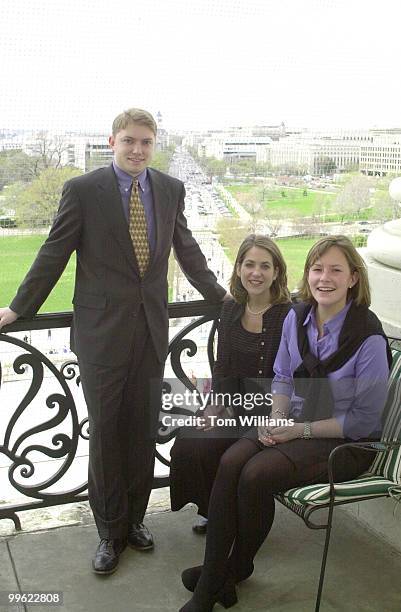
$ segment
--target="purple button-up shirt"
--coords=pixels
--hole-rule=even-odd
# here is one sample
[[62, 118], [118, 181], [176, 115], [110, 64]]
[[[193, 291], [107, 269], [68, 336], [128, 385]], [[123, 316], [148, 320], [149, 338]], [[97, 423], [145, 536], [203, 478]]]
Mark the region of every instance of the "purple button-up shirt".
[[[146, 167], [137, 177], [139, 184], [139, 195], [144, 208], [147, 223], [147, 227], [150, 250], [153, 254], [155, 250], [156, 242], [155, 225], [154, 208], [153, 196], [147, 170]], [[122, 200], [124, 215], [129, 223], [129, 205], [131, 194], [133, 181], [133, 177], [124, 171], [113, 161], [113, 168], [116, 175]]]
[[[379, 335], [374, 335], [367, 338], [346, 364], [337, 370], [328, 374], [334, 401], [333, 416], [342, 426], [344, 438], [356, 439], [379, 435], [382, 429], [381, 418], [387, 395], [387, 381], [389, 373], [385, 339]], [[302, 412], [303, 398], [295, 396], [293, 374], [302, 362], [297, 343], [297, 317], [295, 311], [291, 310], [284, 321], [281, 341], [274, 365], [275, 376], [272, 383], [272, 393], [286, 395], [291, 399], [290, 416], [296, 419]], [[327, 358], [338, 349], [339, 335], [351, 302], [349, 302], [337, 315], [323, 325], [324, 335], [319, 339], [314, 307], [304, 321], [311, 353], [321, 361]]]

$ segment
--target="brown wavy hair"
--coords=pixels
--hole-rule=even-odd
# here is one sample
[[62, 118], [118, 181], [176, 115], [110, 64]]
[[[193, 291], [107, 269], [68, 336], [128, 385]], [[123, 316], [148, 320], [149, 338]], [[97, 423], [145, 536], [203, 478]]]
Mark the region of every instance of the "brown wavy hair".
[[353, 299], [357, 305], [365, 305], [369, 307], [371, 302], [370, 290], [367, 270], [365, 262], [354, 246], [350, 239], [342, 235], [335, 235], [322, 238], [312, 246], [306, 258], [303, 275], [299, 290], [297, 297], [306, 302], [316, 305], [316, 301], [313, 297], [310, 290], [308, 280], [308, 275], [310, 269], [318, 259], [332, 247], [336, 247], [340, 249], [346, 258], [351, 271], [351, 273], [358, 272], [358, 281], [348, 290], [347, 297], [347, 301]]
[[273, 282], [270, 288], [270, 292], [273, 304], [286, 303], [290, 301], [290, 295], [287, 285], [287, 267], [281, 252], [277, 245], [272, 239], [265, 235], [259, 234], [251, 234], [245, 238], [239, 248], [236, 258], [230, 282], [230, 292], [234, 298], [238, 303], [245, 304], [248, 298], [248, 293], [243, 286], [240, 278], [237, 273], [237, 268], [241, 265], [245, 258], [247, 252], [253, 247], [258, 247], [264, 249], [271, 255], [274, 267], [277, 271], [277, 277]]

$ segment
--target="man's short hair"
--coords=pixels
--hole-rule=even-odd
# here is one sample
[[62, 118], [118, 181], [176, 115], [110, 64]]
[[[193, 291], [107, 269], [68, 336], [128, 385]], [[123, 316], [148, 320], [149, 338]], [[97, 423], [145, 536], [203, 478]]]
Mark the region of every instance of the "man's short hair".
[[120, 131], [127, 128], [127, 126], [134, 123], [148, 127], [154, 134], [156, 137], [157, 131], [157, 125], [155, 120], [153, 116], [147, 111], [143, 109], [135, 108], [131, 108], [124, 111], [115, 118], [112, 125], [112, 133], [114, 137]]

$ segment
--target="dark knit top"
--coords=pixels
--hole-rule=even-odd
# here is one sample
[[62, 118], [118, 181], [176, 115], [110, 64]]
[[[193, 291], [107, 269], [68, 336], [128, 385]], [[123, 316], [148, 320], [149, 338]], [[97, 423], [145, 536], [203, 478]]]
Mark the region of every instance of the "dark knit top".
[[232, 391], [238, 382], [247, 378], [260, 379], [266, 379], [268, 387], [266, 391], [270, 392], [271, 381], [274, 376], [273, 366], [281, 338], [283, 321], [291, 307], [291, 303], [283, 304], [276, 304], [263, 314], [262, 333], [255, 333], [245, 330], [240, 319], [244, 312], [244, 306], [232, 300], [223, 303], [218, 330], [218, 339], [217, 358], [213, 370], [213, 390], [217, 392]]

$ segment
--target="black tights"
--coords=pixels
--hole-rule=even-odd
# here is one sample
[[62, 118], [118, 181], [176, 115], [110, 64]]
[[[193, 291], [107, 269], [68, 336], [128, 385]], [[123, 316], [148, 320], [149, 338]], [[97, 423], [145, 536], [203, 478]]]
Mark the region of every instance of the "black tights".
[[[274, 447], [262, 447], [256, 442], [242, 437], [222, 455], [209, 503], [207, 537], [202, 582], [207, 589], [215, 592], [224, 583], [228, 570], [232, 571], [237, 579], [244, 579], [252, 573], [254, 557], [266, 538], [273, 524], [275, 509], [274, 493], [282, 492], [291, 488], [315, 482], [327, 482], [327, 459], [331, 448], [338, 444], [340, 440], [328, 442], [327, 447], [316, 452], [314, 441], [294, 440], [302, 452], [300, 466]], [[355, 477], [367, 469], [373, 458], [366, 453], [364, 457], [348, 457], [336, 468], [336, 481], [347, 480]], [[304, 453], [304, 443], [310, 445]]]

